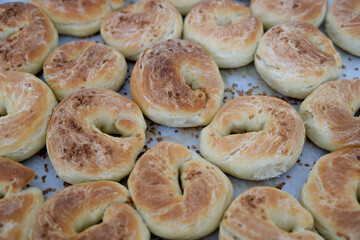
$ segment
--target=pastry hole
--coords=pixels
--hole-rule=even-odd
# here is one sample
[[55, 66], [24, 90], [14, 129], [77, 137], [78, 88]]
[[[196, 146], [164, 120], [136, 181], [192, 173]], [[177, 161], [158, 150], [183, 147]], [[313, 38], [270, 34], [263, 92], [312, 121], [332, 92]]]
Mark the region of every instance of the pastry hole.
[[249, 121], [251, 122], [241, 123], [240, 125], [234, 126], [231, 129], [230, 127], [230, 131], [228, 135], [241, 134], [253, 132], [259, 132], [265, 129], [265, 122], [259, 122], [253, 121], [255, 122]]
[[6, 108], [0, 108], [0, 117], [3, 117], [8, 115], [8, 113]]
[[269, 216], [273, 224], [284, 231], [289, 233], [293, 232], [294, 228], [294, 224], [293, 217], [285, 213], [280, 210], [273, 213], [272, 211], [269, 212]]
[[201, 81], [199, 81], [199, 77], [200, 78], [202, 74], [194, 67], [182, 67], [181, 72], [182, 78], [183, 76], [183, 81], [192, 89], [195, 95], [202, 99], [206, 99], [206, 94], [205, 89], [203, 89], [201, 85]]
[[78, 234], [93, 226], [101, 224], [103, 222], [102, 217], [101, 215], [100, 217], [96, 217], [93, 219], [89, 218], [89, 220], [83, 222], [83, 224], [77, 224], [79, 225], [75, 227], [75, 232]]
[[182, 186], [181, 176], [181, 172], [179, 168], [178, 177], [178, 183], [181, 194], [182, 196], [184, 194], [184, 190]]
[[360, 205], [360, 181], [357, 186], [357, 200]]
[[222, 14], [218, 14], [218, 15], [214, 17], [215, 24], [220, 27], [226, 26], [232, 24], [233, 22], [233, 18], [227, 15], [227, 16]]
[[109, 135], [113, 137], [119, 138], [124, 137], [115, 127], [114, 121], [111, 121], [107, 119], [97, 118], [99, 119], [94, 120], [93, 123], [94, 127], [99, 131], [105, 134]]

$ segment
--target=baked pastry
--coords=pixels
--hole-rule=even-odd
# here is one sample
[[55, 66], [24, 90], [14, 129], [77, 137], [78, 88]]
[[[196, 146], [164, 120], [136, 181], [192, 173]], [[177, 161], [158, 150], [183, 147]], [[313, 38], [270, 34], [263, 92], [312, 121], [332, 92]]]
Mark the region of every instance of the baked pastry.
[[322, 83], [338, 79], [341, 73], [342, 62], [331, 41], [319, 30], [311, 24], [298, 22], [288, 22], [275, 26], [265, 33], [259, 44], [255, 57], [255, 63], [256, 69], [260, 75], [269, 86], [282, 94], [286, 96], [302, 99], [308, 95]]
[[32, 180], [35, 174], [33, 170], [9, 159], [3, 158], [0, 157], [0, 235], [1, 240], [27, 240], [36, 214], [40, 208], [44, 201], [43, 195], [39, 188], [32, 187], [22, 190], [23, 185], [24, 186]]
[[45, 146], [45, 136], [50, 117], [57, 104], [55, 97], [49, 87], [38, 78], [28, 73], [6, 71], [0, 73], [0, 157], [5, 157], [17, 161], [22, 161], [32, 156]]
[[326, 239], [333, 240], [342, 239], [355, 240], [360, 239], [360, 207], [359, 203], [360, 193], [359, 189], [360, 175], [360, 148], [352, 148], [338, 151], [324, 156], [318, 160], [310, 172], [307, 180], [301, 191], [301, 203], [313, 214], [315, 221], [315, 227]]
[[316, 145], [329, 151], [334, 151], [351, 147], [360, 147], [360, 118], [353, 115], [360, 109], [360, 79], [354, 79], [350, 80], [344, 79], [340, 80], [323, 84], [308, 96], [301, 105], [299, 112], [303, 120], [306, 130], [307, 135]]
[[140, 107], [145, 115], [153, 121], [157, 123], [173, 127], [191, 127], [207, 125], [212, 119], [221, 106], [224, 89], [223, 82], [217, 66], [209, 54], [204, 51], [200, 46], [193, 42], [182, 40], [169, 40], [164, 42], [156, 44], [144, 52], [136, 63], [131, 76], [130, 85], [131, 95], [133, 99]]
[[110, 14], [106, 17], [102, 23], [101, 30], [101, 35], [105, 42], [107, 44], [117, 49], [128, 59], [133, 61], [137, 60], [141, 53], [146, 49], [156, 43], [164, 41], [168, 39], [176, 39], [181, 37], [182, 29], [182, 18], [180, 14], [173, 5], [163, 0], [144, 0], [135, 4], [131, 4], [121, 11], [117, 11]]
[[290, 105], [284, 101], [274, 97], [262, 96], [247, 96], [228, 101], [225, 105], [218, 113], [210, 124], [201, 131], [199, 142], [199, 148], [203, 157], [219, 167], [223, 171], [239, 178], [251, 180], [261, 180], [276, 177], [290, 169], [299, 158], [303, 148], [305, 139], [305, 129], [300, 117], [296, 110]]
[[80, 184], [68, 187], [56, 193], [47, 200], [37, 215], [31, 233], [30, 240], [48, 240], [67, 239], [71, 240], [80, 239], [104, 239], [143, 240], [150, 239], [150, 233], [143, 221], [131, 204], [131, 199], [127, 189], [118, 183], [107, 181], [98, 181], [96, 182]]
[[[118, 181], [130, 173], [133, 167], [137, 156], [143, 148], [145, 141], [145, 134], [146, 124], [140, 109], [135, 103], [115, 92], [106, 89], [90, 88], [84, 88], [71, 94], [61, 102], [55, 110], [49, 124], [46, 139], [47, 150], [51, 161], [59, 177], [66, 182], [74, 184], [88, 181], [101, 180], [111, 180]], [[115, 137], [107, 134], [120, 134], [122, 137]]]
[[326, 31], [329, 36], [336, 45], [354, 55], [360, 57], [360, 15], [359, 11], [360, 5], [360, 0], [334, 0], [328, 12], [326, 20]]
[[0, 72], [5, 71], [17, 71], [28, 72], [36, 75], [42, 68], [43, 63], [51, 51], [52, 51], [58, 46], [58, 34], [54, 26], [45, 14], [37, 7], [29, 3], [17, 2], [6, 3], [0, 4]]
[[314, 222], [312, 215], [305, 209], [301, 205], [294, 197], [287, 193], [271, 187], [255, 187], [245, 191], [233, 201], [225, 213], [220, 226], [219, 240], [242, 239], [260, 240], [261, 239], [273, 240], [284, 239], [293, 240], [297, 239], [318, 240], [324, 239], [312, 230]]
[[184, 38], [198, 43], [210, 54], [220, 68], [234, 68], [243, 66], [248, 64], [254, 60], [254, 55], [259, 41], [263, 33], [263, 29], [261, 23], [258, 19], [251, 15], [250, 9], [229, 0], [211, 0], [202, 2], [196, 5], [186, 17], [184, 25]]
[[165, 0], [167, 1], [174, 5], [180, 13], [184, 16], [198, 3], [204, 0]]
[[115, 91], [118, 91], [124, 82], [126, 77], [127, 69], [127, 64], [123, 55], [116, 50], [110, 47], [100, 43], [96, 43], [89, 40], [70, 42], [58, 48], [49, 56], [44, 64], [44, 77], [46, 81], [55, 94], [60, 101], [73, 92], [84, 87], [93, 87], [104, 88]]
[[[176, 239], [196, 239], [204, 236], [215, 230], [218, 226], [224, 212], [233, 198], [233, 190], [232, 185], [227, 177], [219, 169], [203, 159], [198, 155], [184, 147], [177, 144], [167, 142], [163, 142], [154, 146], [149, 150], [145, 152], [137, 162], [128, 180], [129, 189], [137, 210], [143, 218], [148, 226], [151, 232], [163, 238]], [[181, 182], [181, 186], [179, 186], [179, 178]]]
[[96, 33], [100, 30], [101, 23], [107, 14], [114, 10], [118, 10], [123, 6], [124, 2], [123, 0], [91, 0], [93, 1], [85, 0], [67, 1], [61, 0], [30, 0], [30, 2], [40, 7], [50, 18], [61, 35], [62, 34], [80, 37], [89, 36]]
[[251, 8], [253, 15], [260, 19], [263, 25], [266, 30], [278, 24], [283, 23], [289, 21], [297, 21], [310, 23], [316, 27], [320, 26], [324, 19], [326, 14], [328, 4], [328, 0], [261, 0], [251, 0]]

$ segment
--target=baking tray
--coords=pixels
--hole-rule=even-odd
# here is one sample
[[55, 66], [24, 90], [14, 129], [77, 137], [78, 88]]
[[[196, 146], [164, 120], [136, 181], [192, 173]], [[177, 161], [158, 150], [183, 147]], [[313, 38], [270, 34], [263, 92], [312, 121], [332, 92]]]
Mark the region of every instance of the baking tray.
[[[234, 198], [247, 189], [256, 186], [270, 186], [279, 188], [287, 192], [299, 200], [300, 191], [312, 167], [317, 160], [328, 152], [317, 147], [309, 140], [307, 139], [301, 156], [292, 169], [279, 177], [265, 181], [251, 181], [243, 180], [227, 175], [229, 178], [234, 188]], [[259, 95], [277, 96], [288, 102], [297, 110], [298, 110], [302, 101], [296, 99], [284, 97], [280, 94], [270, 88], [261, 78], [256, 71], [253, 63], [244, 67], [233, 69], [222, 69], [220, 70], [225, 86], [225, 90], [223, 104], [227, 101], [238, 96]], [[158, 142], [167, 141], [181, 144], [198, 153], [198, 139], [202, 127], [190, 128], [174, 128], [158, 125], [147, 119], [146, 118], [147, 125], [145, 146], [139, 156]], [[30, 182], [26, 187], [35, 186], [42, 190], [46, 199], [56, 192], [64, 188], [68, 184], [58, 178], [47, 154], [46, 148], [44, 148], [32, 157], [22, 162], [25, 166], [32, 168], [36, 174], [35, 179]], [[356, 78], [360, 76], [360, 58], [356, 57], [345, 52], [336, 47], [336, 49], [341, 56], [343, 63], [341, 78]], [[103, 43], [102, 37], [99, 34], [84, 38], [79, 38], [61, 35], [59, 37], [59, 46], [71, 41], [85, 40], [86, 39]], [[129, 83], [134, 62], [128, 62], [128, 69], [127, 78], [124, 84], [118, 92], [131, 100]], [[218, 239], [217, 229], [216, 231], [203, 239], [209, 240]], [[248, 6], [250, 1], [236, 1]], [[127, 177], [120, 182], [126, 187]], [[42, 71], [37, 76], [43, 80]], [[8, 0], [2, 0], [1, 3], [12, 2]], [[125, 0], [125, 4], [136, 2]], [[323, 24], [320, 29], [324, 32]], [[153, 236], [152, 239], [161, 239]]]

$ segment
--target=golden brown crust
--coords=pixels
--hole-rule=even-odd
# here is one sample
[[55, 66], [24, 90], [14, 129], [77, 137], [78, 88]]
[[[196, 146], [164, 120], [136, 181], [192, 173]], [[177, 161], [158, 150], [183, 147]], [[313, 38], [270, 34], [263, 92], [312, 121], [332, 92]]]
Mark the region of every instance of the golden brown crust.
[[28, 3], [16, 2], [11, 2], [9, 3], [0, 4], [0, 71], [21, 71], [36, 74], [41, 70], [43, 63], [48, 55], [58, 44], [58, 35], [53, 25], [46, 15], [36, 6]]
[[326, 22], [326, 30], [328, 34], [335, 44], [354, 55], [360, 56], [360, 11], [359, 13], [360, 5], [360, 0], [334, 0], [328, 12]]
[[315, 228], [327, 239], [346, 239], [353, 240], [360, 239], [360, 207], [358, 202], [360, 189], [360, 148], [354, 148], [352, 149], [345, 149], [326, 155], [318, 160], [311, 171], [307, 180], [301, 191], [301, 199], [302, 203], [313, 215], [315, 219]]
[[26, 184], [30, 182], [33, 178], [35, 174], [35, 172], [31, 169], [13, 161], [9, 159], [3, 158], [0, 157], [0, 194], [7, 193], [13, 193], [19, 190]]
[[47, 85], [33, 75], [26, 73], [8, 71], [10, 72], [0, 72], [0, 116], [3, 115], [0, 119], [0, 156], [9, 158], [17, 161], [21, 161], [33, 155], [45, 146], [45, 137], [47, 125], [53, 110], [57, 103], [55, 97]]
[[284, 95], [299, 98], [304, 98], [321, 84], [327, 81], [335, 80], [340, 76], [342, 63], [340, 56], [336, 51], [331, 41], [321, 32], [311, 24], [298, 22], [287, 22], [276, 26], [265, 33], [259, 44], [255, 57], [255, 61], [256, 69], [264, 80], [273, 88]]
[[360, 147], [360, 118], [353, 115], [360, 109], [360, 79], [354, 79], [350, 80], [344, 79], [323, 84], [304, 100], [299, 111], [306, 128], [307, 136], [316, 144], [320, 147], [330, 151], [334, 151], [351, 147]]
[[295, 198], [285, 192], [269, 187], [254, 187], [244, 192], [234, 200], [228, 209], [225, 213], [220, 226], [219, 240], [242, 239], [249, 239], [256, 240], [267, 239], [271, 240], [286, 239], [306, 239], [321, 240], [323, 238], [314, 232], [312, 232], [314, 223], [312, 215], [298, 203]]
[[209, 123], [220, 107], [223, 94], [223, 83], [218, 69], [215, 63], [209, 55], [200, 47], [195, 43], [183, 40], [168, 40], [168, 41], [154, 45], [143, 53], [137, 62], [133, 70], [130, 85], [131, 95], [134, 100], [148, 117], [155, 122], [169, 126], [185, 127], [205, 125]]
[[113, 10], [120, 9], [123, 5], [123, 0], [84, 0], [30, 0], [30, 2], [38, 6], [49, 16], [60, 33], [80, 37], [88, 36], [97, 32], [100, 30], [101, 21], [105, 18], [105, 16]]
[[114, 12], [108, 15], [104, 20], [101, 27], [101, 35], [106, 43], [107, 44], [117, 49], [129, 60], [137, 60], [140, 54], [147, 48], [156, 43], [164, 41], [168, 39], [173, 39], [180, 38], [182, 31], [182, 20], [181, 16], [174, 6], [163, 0], [145, 0], [128, 6], [121, 11]]
[[80, 184], [68, 187], [56, 193], [48, 199], [41, 209], [35, 220], [30, 239], [36, 240], [55, 239], [67, 239], [72, 240], [79, 239], [134, 239], [132, 240], [150, 239], [150, 234], [148, 230], [140, 217], [136, 212], [129, 204], [130, 196], [126, 188], [118, 183], [107, 181], [99, 181], [97, 182]]
[[33, 170], [9, 159], [4, 158], [0, 158], [0, 240], [23, 240], [27, 239], [30, 230], [37, 211], [43, 202], [43, 196], [41, 191], [36, 188], [29, 188], [25, 190], [20, 190], [24, 185], [31, 181], [35, 174]]
[[[208, 234], [214, 230], [218, 225], [224, 211], [232, 199], [233, 193], [232, 185], [226, 176], [217, 168], [193, 152], [181, 145], [165, 142], [156, 145], [146, 152], [138, 161], [128, 180], [128, 185], [135, 204], [138, 210], [153, 233], [161, 237], [175, 239], [192, 239], [199, 238]], [[179, 185], [179, 176], [182, 183], [181, 188]]]
[[254, 15], [260, 19], [266, 30], [278, 24], [288, 21], [297, 21], [311, 23], [316, 27], [320, 26], [325, 16], [327, 8], [328, 2], [327, 0], [262, 0], [251, 0], [251, 8]]
[[[145, 142], [145, 134], [146, 124], [142, 114], [139, 108], [135, 103], [115, 92], [106, 89], [90, 88], [86, 88], [75, 92], [63, 100], [55, 110], [49, 124], [47, 135], [47, 147], [49, 156], [56, 171], [60, 178], [70, 183], [77, 183], [87, 181], [106, 179], [107, 180], [119, 180], [127, 175], [133, 167], [137, 156], [140, 152]], [[121, 134], [121, 137], [114, 137], [106, 134]]]
[[115, 91], [119, 90], [126, 77], [127, 65], [124, 57], [116, 50], [106, 45], [87, 40], [70, 42], [54, 50], [44, 63], [44, 77], [47, 82], [59, 100], [61, 100], [73, 92], [84, 87], [95, 87], [104, 88]]
[[301, 154], [304, 145], [305, 133], [304, 126], [299, 115], [295, 109], [284, 101], [274, 97], [260, 96], [251, 96], [247, 97], [239, 97], [226, 103], [209, 125], [202, 130], [199, 141], [199, 146], [202, 156], [216, 165], [225, 172], [237, 177], [252, 180], [261, 180], [278, 176], [292, 167]]
[[197, 42], [205, 48], [215, 60], [219, 67], [227, 68], [231, 68], [243, 66], [253, 61], [256, 48], [263, 32], [262, 24], [259, 20], [250, 14], [250, 9], [229, 0], [212, 0], [202, 2], [195, 6], [191, 11], [186, 18], [184, 26], [184, 37], [185, 39]]

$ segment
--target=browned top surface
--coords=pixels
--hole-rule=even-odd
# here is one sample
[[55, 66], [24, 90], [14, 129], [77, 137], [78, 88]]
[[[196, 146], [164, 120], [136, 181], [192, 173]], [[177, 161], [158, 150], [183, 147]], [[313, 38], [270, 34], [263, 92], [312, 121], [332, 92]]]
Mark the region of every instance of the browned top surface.
[[316, 218], [321, 219], [321, 225], [325, 225], [332, 232], [346, 239], [360, 239], [360, 208], [358, 200], [359, 194], [360, 172], [360, 148], [353, 148], [338, 151], [324, 156], [318, 161], [311, 171], [308, 179], [302, 190], [301, 195], [302, 200], [305, 205], [313, 214]]
[[[283, 156], [292, 156], [304, 144], [305, 130], [301, 118], [295, 109], [286, 102], [274, 97], [262, 96], [250, 96], [248, 97], [239, 97], [233, 100], [228, 101], [224, 107], [220, 110], [213, 120], [210, 125], [203, 130], [201, 138], [205, 143], [206, 149], [213, 157], [217, 156], [219, 161], [226, 161], [237, 155], [242, 161], [241, 165], [253, 164], [264, 159], [271, 159]], [[241, 134], [231, 134], [232, 132], [236, 133], [239, 129], [245, 132]]]
[[355, 38], [360, 39], [360, 0], [334, 0], [329, 10], [329, 14], [334, 17], [336, 23], [341, 30], [346, 32], [346, 34], [350, 34], [351, 36]]
[[[105, 172], [108, 173], [117, 171], [129, 171], [128, 167], [133, 166], [135, 157], [143, 146], [145, 139], [145, 135], [144, 131], [146, 127], [141, 111], [135, 103], [115, 92], [109, 90], [96, 88], [86, 88], [75, 92], [63, 100], [55, 110], [50, 121], [47, 134], [47, 147], [50, 158], [57, 171], [64, 173], [88, 174], [98, 176]], [[122, 134], [120, 138], [114, 137], [107, 134]]]
[[146, 1], [141, 1], [135, 4], [131, 4], [122, 10], [110, 13], [104, 20], [102, 24], [102, 34], [107, 35], [110, 39], [118, 44], [121, 44], [122, 48], [126, 49], [143, 48], [144, 45], [148, 43], [158, 42], [170, 35], [169, 30], [174, 30], [178, 23], [176, 22], [181, 21], [181, 16], [173, 5], [163, 0], [144, 0]]
[[323, 85], [317, 89], [305, 100], [306, 102], [312, 110], [316, 121], [323, 127], [327, 129], [327, 134], [329, 134], [332, 140], [337, 146], [346, 147], [360, 147], [360, 118], [353, 115], [360, 109], [360, 79], [351, 79], [353, 80], [342, 79], [342, 80], [330, 82]]
[[6, 116], [2, 116], [0, 119], [0, 155], [5, 156], [10, 153], [21, 150], [23, 148], [32, 144], [31, 139], [42, 130], [44, 133], [45, 129], [41, 129], [55, 106], [56, 101], [50, 89], [40, 80], [31, 74], [18, 72], [10, 72], [0, 72], [0, 111], [7, 113]]
[[20, 189], [26, 184], [32, 180], [35, 174], [35, 172], [31, 169], [27, 167], [26, 167], [21, 164], [9, 159], [3, 158], [0, 157], [0, 192], [5, 193], [11, 193], [15, 192]]
[[28, 65], [39, 60], [48, 50], [49, 46], [57, 34], [51, 22], [39, 8], [31, 4], [18, 2], [12, 2], [10, 3], [0, 4], [0, 71], [17, 70], [22, 70], [24, 65]]
[[250, 9], [247, 8], [239, 4], [229, 0], [211, 0], [209, 1], [204, 1], [196, 5], [187, 16], [186, 21], [189, 30], [195, 34], [200, 34], [205, 37], [204, 41], [214, 41], [218, 43], [220, 49], [237, 48], [244, 48], [251, 47], [258, 40], [262, 33], [262, 26], [260, 21], [251, 15]]
[[[156, 226], [163, 226], [168, 229], [172, 229], [177, 232], [180, 229], [186, 230], [207, 220], [206, 218], [214, 211], [221, 211], [225, 206], [223, 201], [229, 197], [229, 182], [221, 172], [192, 152], [181, 145], [164, 142], [156, 145], [146, 152], [138, 161], [129, 178], [128, 183], [131, 194], [139, 212], [143, 215], [144, 219]], [[178, 184], [179, 174], [180, 172], [183, 192]]]
[[137, 102], [144, 112], [148, 113], [149, 111], [166, 112], [172, 115], [212, 115], [220, 107], [220, 103], [223, 92], [223, 83], [217, 67], [215, 63], [209, 55], [200, 47], [195, 43], [183, 40], [168, 40], [168, 41], [153, 45], [143, 53], [135, 65], [130, 82], [131, 94], [135, 102]]
[[63, 24], [70, 23], [86, 23], [103, 18], [104, 18], [107, 13], [111, 11], [110, 5], [108, 0], [31, 0], [31, 2], [35, 4], [44, 10], [50, 17], [54, 22]]
[[114, 77], [116, 71], [120, 71], [125, 63], [126, 65], [125, 59], [114, 49], [103, 44], [93, 42], [88, 40], [67, 43], [58, 48], [49, 56], [44, 64], [44, 77], [51, 87], [51, 88], [56, 90], [61, 89], [61, 90], [74, 89], [98, 83], [100, 86], [101, 82], [105, 87], [107, 82]]
[[338, 66], [341, 62], [340, 56], [337, 53], [331, 42], [322, 32], [312, 25], [307, 23], [293, 22], [288, 22], [274, 27], [264, 34], [263, 38], [260, 42], [257, 52], [269, 66], [269, 68], [275, 68], [285, 76], [289, 75], [293, 78], [295, 77], [299, 78], [304, 77], [305, 79], [308, 75], [319, 77], [328, 72], [329, 68]]
[[280, 18], [284, 22], [289, 20], [296, 21], [312, 22], [316, 19], [320, 17], [326, 10], [328, 4], [328, 0], [251, 0], [251, 8], [263, 17], [270, 18]]
[[[293, 197], [285, 192], [269, 187], [256, 187], [248, 190], [243, 193], [237, 198], [233, 202], [225, 213], [221, 226], [221, 232], [220, 239], [233, 239], [228, 236], [236, 236], [236, 239], [252, 239], [256, 240], [267, 239], [271, 240], [288, 239], [313, 239], [322, 240], [320, 236], [310, 231], [313, 227], [313, 219], [310, 213], [305, 210]], [[279, 222], [282, 222], [283, 228], [288, 228], [289, 232], [278, 227]]]
[[[65, 188], [52, 196], [46, 201], [36, 218], [31, 236], [31, 239], [113, 239], [141, 239], [135, 237], [140, 235], [139, 230], [139, 219], [136, 217], [133, 209], [127, 205], [130, 198], [127, 189], [118, 183], [107, 181], [96, 182], [80, 184]], [[79, 227], [84, 223], [89, 221], [93, 225], [96, 218], [104, 220], [102, 223], [92, 226], [82, 231]], [[88, 219], [93, 217], [93, 221]]]

